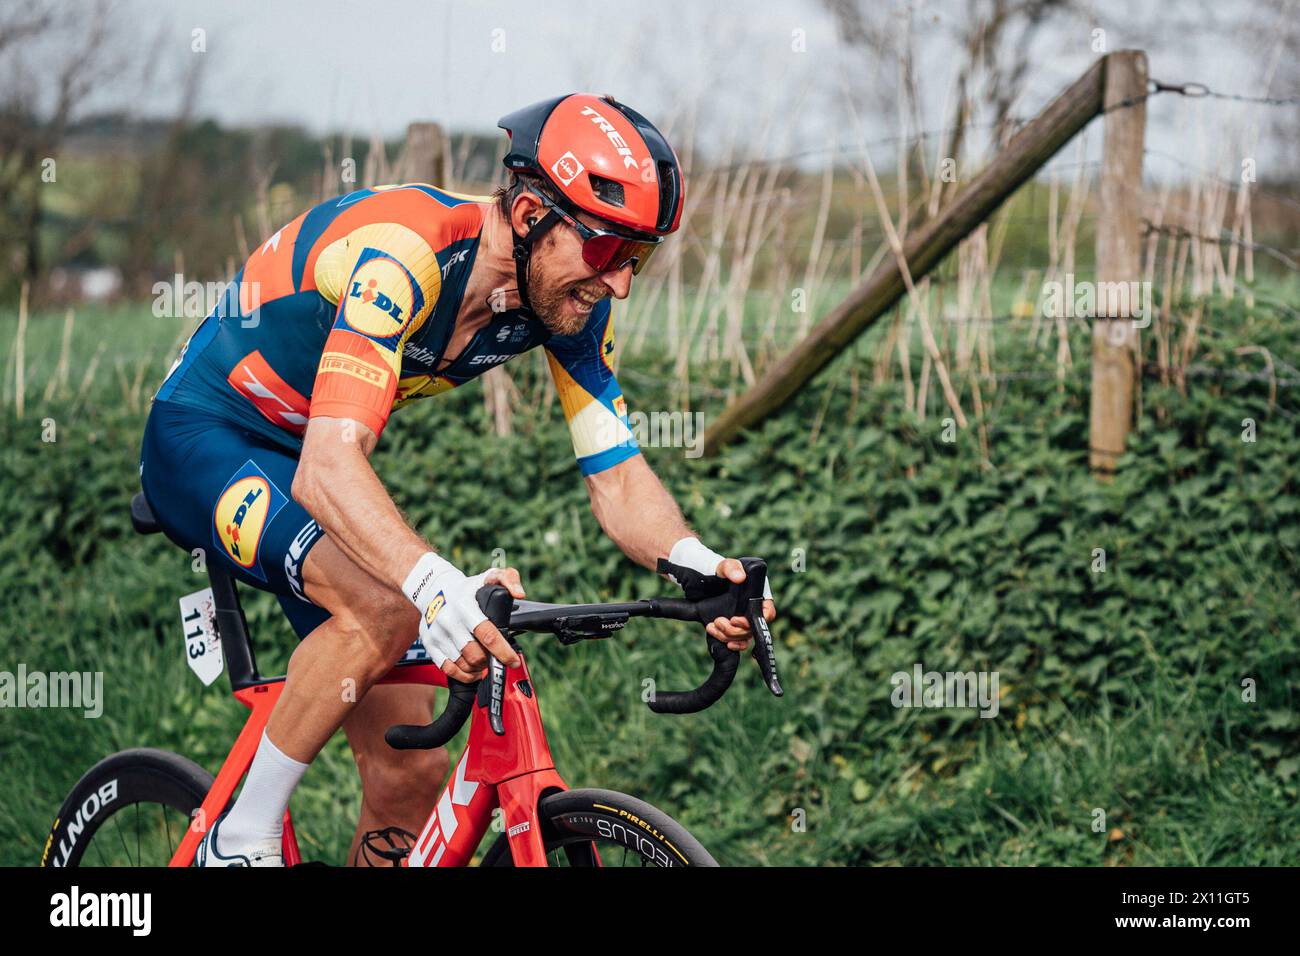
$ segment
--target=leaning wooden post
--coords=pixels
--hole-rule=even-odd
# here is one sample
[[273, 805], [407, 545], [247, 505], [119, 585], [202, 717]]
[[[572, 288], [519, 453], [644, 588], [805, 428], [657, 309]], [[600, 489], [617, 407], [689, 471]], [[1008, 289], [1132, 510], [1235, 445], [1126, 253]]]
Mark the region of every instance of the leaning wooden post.
[[[1101, 59], [1020, 131], [980, 174], [976, 175], [952, 200], [948, 207], [910, 236], [903, 244], [903, 255], [913, 282], [918, 282], [1040, 168], [1049, 159], [1102, 110], [1106, 58]], [[705, 454], [713, 454], [723, 445], [778, 411], [785, 403], [904, 296], [907, 288], [895, 258], [891, 256], [771, 367], [746, 392], [724, 410], [705, 434]]]
[[1152, 304], [1140, 291], [1141, 268], [1140, 199], [1144, 147], [1147, 59], [1142, 51], [1121, 51], [1106, 57], [1104, 149], [1100, 188], [1100, 210], [1096, 241], [1096, 317], [1093, 324], [1090, 441], [1090, 464], [1097, 477], [1108, 481], [1113, 475], [1133, 421], [1135, 357], [1139, 335], [1135, 312], [1147, 322]]
[[437, 186], [444, 186], [444, 132], [439, 124], [430, 122], [416, 122], [408, 125], [404, 161], [401, 178], [408, 182], [421, 182]]

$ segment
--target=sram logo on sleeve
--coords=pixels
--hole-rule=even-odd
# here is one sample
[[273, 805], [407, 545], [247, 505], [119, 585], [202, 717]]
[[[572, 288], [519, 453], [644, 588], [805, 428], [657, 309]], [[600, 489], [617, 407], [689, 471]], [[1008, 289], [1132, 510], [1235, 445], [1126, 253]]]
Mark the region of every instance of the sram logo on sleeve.
[[261, 580], [267, 580], [258, 561], [260, 543], [266, 527], [287, 502], [287, 498], [260, 468], [250, 458], [232, 477], [218, 498], [213, 515], [214, 542], [239, 566]]

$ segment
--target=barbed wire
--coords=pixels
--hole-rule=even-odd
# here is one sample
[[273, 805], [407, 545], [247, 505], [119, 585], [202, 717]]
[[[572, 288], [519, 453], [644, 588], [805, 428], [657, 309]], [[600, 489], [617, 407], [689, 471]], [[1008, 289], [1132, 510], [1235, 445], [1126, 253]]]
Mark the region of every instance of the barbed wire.
[[[1198, 166], [1170, 153], [1148, 147], [1143, 150], [1146, 155], [1153, 156], [1172, 162], [1179, 166], [1204, 178], [1218, 182], [1231, 187], [1241, 187], [1243, 184], [1232, 178], [1222, 176]], [[1300, 209], [1300, 199], [1264, 188], [1253, 182], [1248, 185], [1252, 194], [1266, 196], [1281, 203]]]
[[1221, 93], [1210, 90], [1206, 84], [1197, 82], [1167, 83], [1153, 78], [1148, 80], [1147, 88], [1144, 93], [1129, 97], [1103, 108], [1102, 113], [1135, 106], [1159, 94], [1170, 93], [1191, 98], [1209, 98], [1273, 106], [1300, 105], [1300, 95], [1279, 97]]
[[[960, 131], [996, 129], [1005, 125], [1018, 130], [1031, 122], [1031, 118], [1008, 115], [1001, 119], [982, 123], [971, 123], [964, 126], [925, 130], [907, 135], [897, 134], [878, 138], [847, 146], [837, 143], [759, 159], [742, 160], [719, 166], [710, 166], [711, 170], [735, 170], [749, 163], [764, 164], [785, 162], [819, 155], [845, 153], [875, 146], [893, 145], [902, 142], [913, 144], [939, 136], [949, 136]], [[1208, 98], [1276, 106], [1300, 104], [1300, 96], [1272, 97], [1222, 93], [1210, 90], [1205, 84], [1192, 82], [1176, 84], [1150, 79], [1144, 93], [1118, 101], [1100, 111], [1105, 113], [1139, 104], [1159, 94], [1168, 93], [1194, 98]]]
[[1203, 236], [1195, 233], [1183, 226], [1175, 224], [1157, 226], [1144, 216], [1140, 221], [1144, 224], [1143, 237], [1154, 233], [1167, 235], [1180, 239], [1190, 239], [1209, 244], [1227, 244], [1265, 253], [1279, 260], [1293, 270], [1300, 269], [1300, 265], [1283, 251], [1267, 244], [1251, 242], [1236, 237], [1221, 227], [1221, 237]]
[[1193, 98], [1209, 98], [1254, 103], [1262, 105], [1300, 105], [1300, 96], [1275, 97], [1265, 96], [1253, 96], [1238, 94], [1230, 94], [1212, 91], [1204, 83], [1192, 82], [1177, 84], [1168, 84], [1154, 79], [1149, 81], [1150, 93], [1173, 93]]

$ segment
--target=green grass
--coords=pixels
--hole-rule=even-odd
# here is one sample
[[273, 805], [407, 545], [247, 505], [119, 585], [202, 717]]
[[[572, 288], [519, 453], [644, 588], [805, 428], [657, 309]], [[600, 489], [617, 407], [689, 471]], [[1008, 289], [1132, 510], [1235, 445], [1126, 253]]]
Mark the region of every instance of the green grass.
[[[898, 388], [867, 389], [870, 340], [843, 358], [784, 414], [715, 460], [689, 460], [670, 448], [645, 452], [708, 543], [768, 556], [783, 614], [777, 626], [787, 697], [772, 700], [748, 663], [725, 701], [702, 716], [655, 717], [639, 702], [643, 679], [671, 688], [694, 683], [706, 670], [701, 637], [665, 622], [631, 626], [608, 643], [528, 645], [555, 760], [570, 786], [606, 786], [648, 799], [680, 820], [727, 864], [1296, 865], [1300, 818], [1296, 811], [1300, 510], [1297, 486], [1300, 392], [1284, 386], [1270, 408], [1266, 382], [1220, 376], [1192, 379], [1186, 396], [1151, 385], [1118, 480], [1104, 487], [1087, 476], [1087, 346], [1073, 342], [1078, 369], [1060, 392], [1050, 378], [1005, 382], [992, 421], [992, 461], [983, 462], [972, 430], [944, 443], [935, 388], [925, 424], [899, 411]], [[12, 314], [0, 316], [0, 346], [9, 400], [0, 415], [0, 670], [102, 670], [106, 701], [99, 720], [64, 710], [0, 710], [0, 865], [36, 862], [55, 809], [78, 776], [103, 754], [142, 744], [180, 751], [215, 772], [245, 716], [222, 682], [204, 689], [183, 664], [176, 597], [204, 585], [185, 555], [162, 539], [132, 535], [127, 518], [144, 412], [125, 383], [146, 367], [145, 400], [165, 369], [178, 325], [139, 308], [78, 317], [71, 390], [42, 397], [58, 355], [59, 316], [33, 319], [27, 341], [28, 403], [21, 421], [12, 409]], [[660, 581], [626, 562], [592, 521], [557, 409], [520, 408], [513, 438], [489, 438], [477, 386], [396, 414], [374, 462], [411, 519], [449, 543], [459, 564], [478, 569], [501, 546], [540, 600], [607, 600], [664, 593]], [[345, 743], [337, 735], [307, 774], [293, 805], [308, 857], [340, 862], [354, 823], [360, 790]], [[931, 670], [998, 670], [1002, 693], [997, 720], [946, 710], [895, 710], [888, 677], [918, 661]], [[1202, 362], [1222, 372], [1259, 370], [1258, 356], [1235, 356], [1233, 346], [1252, 341], [1296, 365], [1294, 313], [1218, 305]], [[272, 599], [244, 592], [263, 670], [282, 668], [293, 641]], [[670, 408], [669, 362], [649, 348], [624, 375], [633, 409]], [[101, 337], [115, 345], [79, 401], [80, 369]], [[693, 405], [714, 415], [723, 401], [701, 365]], [[1022, 350], [999, 354], [1017, 367], [1051, 361]], [[864, 371], [856, 403], [844, 383], [851, 364]], [[535, 364], [518, 362], [520, 388], [532, 395]], [[1258, 421], [1258, 442], [1241, 442], [1242, 418]], [[1107, 572], [1091, 572], [1094, 548], [1106, 549]], [[41, 442], [43, 419], [56, 420], [57, 442]], [[1256, 701], [1241, 699], [1245, 678], [1255, 681]], [[794, 548], [806, 553], [806, 571], [793, 571]], [[827, 409], [815, 443], [810, 422]]]

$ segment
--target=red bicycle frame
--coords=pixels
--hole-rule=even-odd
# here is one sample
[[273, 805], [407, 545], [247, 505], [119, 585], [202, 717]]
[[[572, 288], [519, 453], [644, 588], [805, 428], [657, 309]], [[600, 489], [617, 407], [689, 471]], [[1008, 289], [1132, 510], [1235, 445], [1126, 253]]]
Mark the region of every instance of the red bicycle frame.
[[[490, 729], [486, 708], [475, 705], [470, 722], [469, 740], [406, 861], [406, 866], [466, 866], [491, 825], [494, 808], [501, 807], [509, 846], [516, 866], [547, 866], [537, 802], [548, 792], [569, 789], [554, 768], [534, 688], [520, 650], [521, 666], [507, 670], [501, 717], [508, 732], [500, 737]], [[190, 866], [209, 822], [219, 818], [252, 762], [270, 715], [284, 687], [284, 678], [275, 678], [234, 691], [234, 696], [252, 711], [168, 866]], [[379, 683], [447, 687], [446, 674], [429, 662], [396, 665]], [[284, 820], [283, 856], [286, 867], [302, 862], [289, 811]]]

